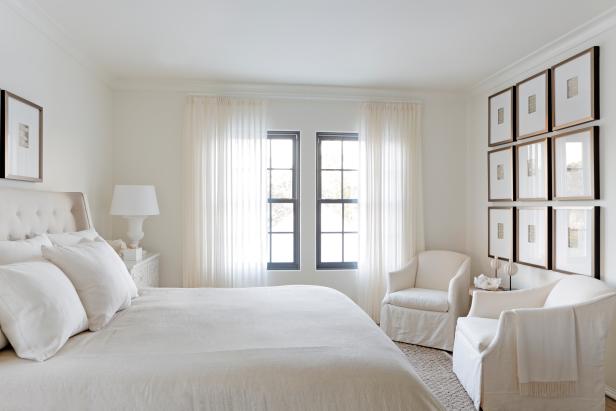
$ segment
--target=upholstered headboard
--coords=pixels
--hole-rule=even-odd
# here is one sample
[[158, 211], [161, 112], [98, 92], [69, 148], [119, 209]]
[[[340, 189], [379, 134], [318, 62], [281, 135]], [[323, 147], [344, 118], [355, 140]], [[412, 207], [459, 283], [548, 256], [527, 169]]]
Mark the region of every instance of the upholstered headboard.
[[57, 233], [78, 231], [93, 228], [86, 197], [83, 193], [73, 192], [51, 192], [0, 187], [0, 240], [19, 240], [43, 233]]

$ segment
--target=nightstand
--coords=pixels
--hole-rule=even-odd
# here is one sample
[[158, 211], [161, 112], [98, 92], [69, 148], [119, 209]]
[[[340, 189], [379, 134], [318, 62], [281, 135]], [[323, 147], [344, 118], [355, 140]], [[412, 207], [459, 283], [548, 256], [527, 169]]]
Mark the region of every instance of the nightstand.
[[139, 289], [147, 287], [159, 287], [159, 253], [152, 253], [144, 251], [144, 255], [142, 260], [136, 262], [134, 261], [124, 261], [135, 283]]

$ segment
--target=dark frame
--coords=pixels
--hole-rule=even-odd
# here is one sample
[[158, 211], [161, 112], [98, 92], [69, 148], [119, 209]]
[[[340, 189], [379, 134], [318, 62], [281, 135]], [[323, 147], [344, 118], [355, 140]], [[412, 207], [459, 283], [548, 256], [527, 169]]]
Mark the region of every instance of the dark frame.
[[[488, 101], [488, 146], [491, 147], [497, 146], [510, 143], [515, 141], [516, 131], [516, 89], [515, 85], [489, 96]], [[494, 143], [491, 142], [491, 102], [493, 98], [509, 91], [511, 92], [511, 122], [510, 137], [509, 139]]]
[[519, 135], [520, 129], [519, 127], [520, 113], [519, 107], [516, 107], [516, 139], [517, 141], [550, 132], [552, 127], [552, 100], [551, 89], [552, 85], [551, 74], [551, 69], [547, 69], [523, 80], [516, 84], [516, 105], [520, 103], [519, 92], [521, 85], [540, 76], [545, 74], [546, 78], [545, 85], [545, 126], [543, 129], [523, 135]]
[[[551, 68], [552, 72], [551, 101], [552, 99], [552, 129], [555, 131], [570, 127], [576, 125], [600, 119], [600, 85], [599, 55], [600, 55], [598, 46], [594, 46], [575, 55], [555, 65]], [[560, 125], [556, 125], [556, 109], [555, 92], [556, 70], [559, 67], [588, 53], [592, 54], [591, 55], [591, 115], [588, 117], [576, 120]]]
[[592, 210], [592, 227], [593, 231], [592, 240], [592, 260], [591, 265], [594, 272], [592, 276], [597, 279], [600, 279], [600, 231], [599, 227], [600, 217], [600, 206], [589, 206], [573, 207], [560, 206], [558, 207], [553, 207], [552, 212], [552, 236], [553, 240], [552, 257], [553, 265], [552, 270], [558, 272], [565, 274], [573, 274], [586, 275], [578, 273], [563, 270], [559, 270], [556, 265], [557, 263], [557, 245], [556, 230], [557, 210], [561, 209], [583, 209]]
[[[488, 202], [510, 202], [516, 200], [516, 179], [517, 175], [516, 170], [516, 154], [515, 145], [488, 151], [487, 155], [488, 187]], [[490, 186], [491, 179], [490, 172], [490, 166], [491, 164], [490, 155], [494, 153], [507, 150], [511, 150], [511, 154], [512, 158], [511, 167], [512, 184], [511, 191], [511, 198], [499, 199], [493, 199]]]
[[[552, 254], [551, 250], [552, 244], [552, 206], [548, 206], [544, 207], [516, 207], [516, 234], [515, 261], [520, 264], [543, 269], [550, 270], [552, 265]], [[546, 265], [544, 266], [539, 265], [526, 262], [520, 259], [519, 251], [520, 247], [520, 212], [523, 210], [541, 210], [545, 212], [546, 222], [545, 244], [544, 245], [546, 253]]]
[[[0, 116], [0, 127], [3, 135], [0, 139], [0, 150], [3, 154], [0, 158], [0, 178], [15, 180], [34, 182], [43, 182], [43, 108], [34, 103], [5, 90], [1, 90], [1, 94], [2, 108]], [[21, 176], [9, 174], [9, 168], [10, 162], [8, 150], [9, 141], [8, 118], [9, 98], [13, 98], [38, 110], [39, 114], [39, 173], [38, 177]]]
[[[551, 155], [552, 159], [552, 176], [553, 198], [555, 200], [563, 201], [580, 200], [596, 200], [600, 199], [600, 191], [599, 154], [599, 126], [593, 126], [589, 127], [567, 131], [553, 136], [552, 149]], [[590, 140], [592, 159], [592, 168], [591, 175], [593, 179], [593, 185], [592, 183], [593, 192], [591, 196], [567, 197], [557, 197], [556, 170], [556, 148], [557, 140], [562, 137], [585, 132], [590, 130], [591, 134]]]
[[[552, 196], [552, 176], [551, 178], [552, 169], [551, 160], [552, 162], [551, 147], [551, 141], [548, 137], [527, 142], [515, 146], [515, 175], [516, 173], [515, 182], [516, 199], [519, 201], [549, 201]], [[521, 171], [519, 165], [519, 151], [521, 147], [537, 144], [541, 144], [545, 144], [544, 156], [543, 160], [546, 165], [546, 174], [544, 183], [545, 187], [546, 197], [538, 198], [526, 198], [520, 197], [519, 190], [520, 177], [518, 175]]]
[[[515, 258], [517, 251], [516, 247], [517, 243], [516, 236], [516, 218], [517, 214], [516, 211], [516, 207], [512, 206], [489, 206], [488, 209], [488, 258], [494, 258], [490, 251], [491, 248], [490, 235], [491, 215], [490, 210], [511, 210], [512, 226], [511, 224], [512, 229], [511, 248], [511, 258]], [[508, 259], [504, 257], [499, 256], [499, 260], [508, 261]]]
[[[317, 175], [316, 184], [316, 270], [341, 269], [357, 269], [357, 262], [344, 262], [344, 234], [354, 232], [345, 232], [344, 227], [344, 204], [353, 204], [358, 203], [358, 199], [321, 199], [321, 142], [325, 140], [343, 141], [346, 140], [358, 140], [358, 133], [340, 132], [316, 132], [317, 141], [316, 164], [316, 171]], [[321, 204], [342, 204], [342, 255], [342, 262], [321, 262]], [[342, 150], [341, 168], [344, 166], [344, 150]], [[344, 188], [344, 171], [341, 174], [341, 184]], [[342, 168], [341, 171], [349, 170], [350, 171], [357, 171]]]
[[[294, 229], [293, 234], [293, 238], [294, 262], [271, 262], [272, 253], [271, 208], [269, 206], [268, 227], [269, 255], [268, 257], [267, 270], [299, 270], [300, 266], [300, 180], [299, 176], [300, 154], [300, 131], [268, 131], [267, 136], [268, 140], [277, 139], [288, 139], [293, 141], [292, 195], [292, 199], [276, 199], [270, 197], [271, 183], [271, 173], [269, 174], [268, 191], [268, 204], [281, 204], [279, 203], [293, 204], [294, 217], [293, 222]], [[271, 163], [271, 146], [270, 149], [270, 155], [268, 171], [272, 170]], [[278, 234], [292, 234], [287, 232], [275, 232]]]

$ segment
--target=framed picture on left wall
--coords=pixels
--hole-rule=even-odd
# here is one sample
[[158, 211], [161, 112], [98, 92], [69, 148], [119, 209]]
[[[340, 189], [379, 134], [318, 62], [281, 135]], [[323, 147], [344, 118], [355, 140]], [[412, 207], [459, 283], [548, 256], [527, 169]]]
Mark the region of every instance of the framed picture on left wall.
[[516, 216], [515, 211], [515, 207], [488, 207], [488, 255], [491, 259], [495, 257], [507, 261], [514, 258], [515, 254], [515, 222]]
[[43, 178], [42, 170], [43, 150], [43, 108], [23, 98], [6, 91], [1, 91], [1, 98], [2, 108], [0, 118], [0, 128], [2, 132], [0, 143], [2, 154], [0, 166], [0, 178], [36, 182], [41, 182]]

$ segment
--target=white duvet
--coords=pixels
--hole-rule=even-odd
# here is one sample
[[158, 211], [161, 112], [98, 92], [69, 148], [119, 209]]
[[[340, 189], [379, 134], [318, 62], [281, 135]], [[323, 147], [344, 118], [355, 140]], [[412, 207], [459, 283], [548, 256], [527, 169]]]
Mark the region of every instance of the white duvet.
[[415, 374], [403, 355], [372, 321], [348, 298], [333, 289], [308, 286], [285, 286], [247, 289], [151, 289], [143, 291], [130, 308], [119, 313], [106, 328], [95, 333], [86, 332], [72, 338], [53, 358], [42, 363], [19, 359], [11, 349], [0, 352], [0, 410], [339, 410], [438, 410], [442, 408]]

